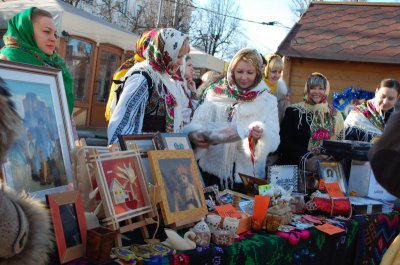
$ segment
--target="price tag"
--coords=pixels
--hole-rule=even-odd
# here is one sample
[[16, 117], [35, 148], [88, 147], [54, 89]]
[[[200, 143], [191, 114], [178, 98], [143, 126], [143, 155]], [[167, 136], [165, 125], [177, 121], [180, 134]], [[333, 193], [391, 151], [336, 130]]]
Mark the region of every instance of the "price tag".
[[230, 217], [241, 218], [241, 216], [240, 212], [235, 209], [231, 204], [224, 204], [226, 205], [216, 206], [215, 207], [216, 212], [217, 210], [218, 215], [219, 215], [222, 217]]
[[321, 231], [330, 235], [332, 235], [346, 231], [338, 227], [331, 224], [324, 224], [322, 225], [316, 226], [314, 227]]

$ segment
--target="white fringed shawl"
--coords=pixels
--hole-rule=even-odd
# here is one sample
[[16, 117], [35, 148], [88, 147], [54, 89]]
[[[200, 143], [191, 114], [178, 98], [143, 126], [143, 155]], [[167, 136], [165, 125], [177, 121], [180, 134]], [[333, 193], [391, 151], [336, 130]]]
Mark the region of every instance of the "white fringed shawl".
[[[201, 149], [197, 148], [196, 155], [200, 166], [204, 171], [219, 177], [222, 185], [226, 187], [228, 181], [234, 175], [234, 182], [241, 182], [238, 172], [248, 175], [253, 175], [253, 168], [251, 162], [251, 154], [248, 141], [249, 128], [257, 124], [264, 130], [262, 138], [258, 140], [255, 146], [255, 169], [257, 178], [265, 178], [265, 170], [267, 155], [277, 149], [280, 142], [277, 103], [276, 97], [266, 92], [259, 95], [254, 101], [237, 103], [231, 123], [227, 123], [228, 107], [237, 102], [235, 99], [229, 98], [225, 95], [217, 94], [210, 90], [207, 94], [204, 102], [195, 112], [191, 123], [192, 128], [201, 129], [212, 129], [212, 127], [220, 129], [230, 126], [236, 126], [239, 131], [245, 132], [244, 139], [233, 143], [220, 144], [211, 146], [207, 149]], [[260, 82], [260, 84], [252, 90], [261, 91], [267, 88], [264, 82]], [[235, 164], [235, 173], [233, 171]]]

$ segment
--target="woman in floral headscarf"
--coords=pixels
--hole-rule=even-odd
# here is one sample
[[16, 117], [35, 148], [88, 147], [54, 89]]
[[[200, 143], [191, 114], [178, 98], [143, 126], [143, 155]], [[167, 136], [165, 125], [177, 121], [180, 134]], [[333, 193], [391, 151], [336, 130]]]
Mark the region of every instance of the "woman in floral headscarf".
[[341, 113], [328, 104], [327, 100], [330, 90], [329, 82], [325, 76], [319, 73], [312, 73], [309, 77], [305, 85], [303, 102], [291, 105], [286, 110], [281, 126], [281, 144], [279, 148], [281, 155], [281, 164], [287, 164], [291, 165], [299, 163], [301, 159], [306, 153], [311, 152], [315, 154], [319, 154], [323, 140], [334, 139], [342, 139], [344, 123]]
[[385, 125], [394, 109], [395, 103], [398, 101], [400, 93], [400, 85], [398, 81], [394, 79], [383, 79], [376, 91], [375, 96], [373, 99], [366, 101], [360, 105], [354, 107], [354, 109], [350, 112], [346, 118], [345, 123], [346, 134], [345, 138], [349, 140], [356, 140], [369, 142], [376, 136], [380, 137], [384, 129]]
[[[136, 52], [133, 57], [125, 61], [115, 72], [113, 76], [113, 81], [121, 80], [132, 66], [145, 60], [144, 54], [146, 50], [151, 39], [156, 35], [157, 31], [158, 30], [154, 29], [149, 31], [144, 32], [140, 38], [136, 43]], [[113, 111], [112, 107], [114, 99], [116, 101], [116, 95], [115, 91], [117, 87], [117, 83], [113, 82], [110, 89], [109, 97], [107, 102], [105, 116], [107, 121], [109, 121], [111, 117]]]
[[62, 71], [63, 80], [70, 114], [72, 113], [74, 105], [73, 84], [73, 79], [63, 61], [55, 50], [57, 37], [57, 32], [51, 14], [44, 10], [33, 7], [15, 15], [8, 23], [8, 28], [3, 38], [5, 45], [1, 50], [0, 59], [7, 60], [41, 66], [48, 66]]
[[262, 78], [262, 58], [258, 52], [252, 49], [245, 48], [237, 52], [231, 61], [228, 67], [227, 77], [209, 86], [203, 102], [195, 112], [191, 124], [185, 129], [189, 132], [189, 137], [197, 147], [196, 155], [199, 159], [199, 165], [203, 172], [203, 178], [206, 185], [219, 184], [220, 188], [234, 185], [234, 189], [240, 190], [240, 185], [241, 181], [238, 173], [255, 176], [259, 178], [265, 178], [266, 157], [269, 153], [276, 150], [279, 144], [279, 124], [276, 98], [270, 94], [268, 88]]
[[[108, 140], [110, 144], [118, 141], [118, 135], [135, 134], [146, 132], [179, 132], [187, 115], [186, 109], [189, 108], [189, 99], [179, 83], [172, 79], [183, 60], [184, 56], [188, 53], [190, 49], [188, 36], [174, 29], [168, 28], [161, 30], [155, 34], [154, 38], [151, 38], [145, 53], [146, 60], [133, 66], [125, 75], [125, 85], [115, 109], [111, 117], [108, 127]], [[145, 76], [137, 71], [145, 71], [150, 77], [153, 85], [149, 84]], [[150, 87], [154, 88], [150, 91]]]

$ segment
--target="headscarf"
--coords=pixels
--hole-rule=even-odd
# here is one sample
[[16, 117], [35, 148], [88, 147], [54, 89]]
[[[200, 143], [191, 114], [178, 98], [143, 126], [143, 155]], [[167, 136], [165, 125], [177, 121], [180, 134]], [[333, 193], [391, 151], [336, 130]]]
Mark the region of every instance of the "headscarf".
[[[115, 71], [113, 76], [113, 80], [119, 80], [124, 77], [128, 70], [134, 65], [145, 60], [144, 56], [144, 52], [145, 52], [147, 48], [151, 38], [155, 37], [158, 30], [154, 29], [149, 31], [145, 31], [140, 38], [136, 43], [136, 52], [133, 57], [127, 60]], [[113, 82], [110, 89], [109, 97], [107, 103], [105, 115], [107, 122], [111, 117], [111, 110], [110, 112], [111, 105], [117, 95], [114, 92], [117, 86], [117, 84]]]
[[49, 66], [62, 71], [62, 73], [68, 106], [70, 114], [72, 113], [74, 105], [73, 84], [73, 79], [61, 57], [54, 51], [53, 55], [49, 56], [44, 53], [37, 45], [34, 35], [34, 30], [33, 23], [31, 19], [31, 14], [34, 7], [33, 7], [15, 15], [8, 23], [8, 29], [3, 38], [5, 45], [1, 50], [1, 54], [7, 57], [12, 61], [30, 64], [40, 66]]
[[280, 58], [282, 57], [276, 54], [265, 55], [266, 62], [265, 69], [264, 67], [263, 79], [268, 86], [271, 94], [276, 95], [277, 89], [277, 83], [275, 83], [271, 82], [268, 78], [268, 73], [271, 61], [275, 58]]
[[[299, 123], [302, 121], [301, 116], [304, 114], [312, 113], [312, 119], [306, 119], [308, 124], [310, 127], [310, 137], [308, 147], [308, 151], [318, 152], [324, 140], [332, 139], [333, 140], [343, 138], [343, 131], [344, 125], [343, 118], [340, 113], [333, 107], [328, 105], [327, 98], [330, 91], [330, 85], [328, 80], [322, 73], [314, 72], [308, 77], [304, 90], [303, 102], [291, 105], [292, 107], [298, 109], [300, 114]], [[318, 103], [313, 101], [310, 95], [310, 90], [309, 79], [314, 76], [319, 76], [324, 79], [325, 91], [323, 99]]]
[[172, 68], [178, 59], [178, 55], [182, 47], [184, 42], [189, 37], [185, 34], [172, 28], [167, 28], [160, 30], [159, 35], [149, 41], [148, 49], [145, 52], [145, 57], [152, 69], [159, 73], [159, 78], [163, 85], [163, 91], [159, 92], [164, 96], [166, 105], [166, 132], [175, 132], [179, 131], [182, 125], [182, 108], [186, 108], [189, 107], [189, 100], [187, 95], [179, 83], [173, 80], [176, 75]]
[[[150, 39], [148, 46], [144, 53], [145, 61], [138, 63], [131, 67], [124, 77], [125, 79], [130, 76], [133, 71], [145, 71], [152, 79], [154, 86], [154, 92], [158, 93], [159, 97], [165, 100], [166, 112], [165, 110], [166, 128], [166, 132], [179, 132], [183, 125], [183, 109], [188, 107], [189, 101], [187, 96], [179, 83], [172, 79], [173, 72], [171, 71], [173, 65], [177, 60], [179, 52], [188, 36], [180, 31], [170, 28], [166, 28], [157, 32], [154, 37]], [[143, 120], [138, 121], [135, 125], [133, 129], [129, 127], [128, 122], [139, 117], [143, 117], [147, 102], [133, 102], [129, 109], [139, 109], [144, 112], [139, 114], [133, 111], [128, 112], [113, 113], [109, 124], [108, 131], [111, 132], [108, 136], [109, 142], [112, 143], [117, 139], [118, 134], [126, 134], [126, 131], [140, 132], [143, 125]]]
[[[265, 92], [268, 92], [268, 88], [266, 87], [259, 90], [253, 90], [252, 88], [258, 86], [262, 78], [262, 74], [258, 75], [254, 83], [249, 90], [245, 90], [239, 89], [235, 83], [234, 76], [234, 68], [240, 59], [245, 55], [249, 53], [254, 53], [258, 55], [259, 63], [261, 67], [262, 63], [262, 59], [258, 52], [252, 49], [245, 48], [238, 51], [232, 59], [228, 67], [227, 77], [214, 84], [213, 86], [208, 87], [214, 91], [212, 92], [218, 95], [223, 96], [235, 99], [237, 102], [242, 101], [247, 101], [245, 102], [254, 101], [256, 97]], [[228, 108], [228, 121], [231, 121], [234, 113], [236, 103]]]
[[167, 72], [170, 76], [174, 76], [176, 73], [172, 71], [172, 66], [176, 63], [180, 49], [182, 46], [184, 41], [187, 37], [187, 35], [174, 29], [171, 28], [161, 29], [157, 37], [151, 39], [149, 43], [148, 48], [145, 52], [145, 57], [149, 62], [150, 66], [155, 70], [161, 73]]

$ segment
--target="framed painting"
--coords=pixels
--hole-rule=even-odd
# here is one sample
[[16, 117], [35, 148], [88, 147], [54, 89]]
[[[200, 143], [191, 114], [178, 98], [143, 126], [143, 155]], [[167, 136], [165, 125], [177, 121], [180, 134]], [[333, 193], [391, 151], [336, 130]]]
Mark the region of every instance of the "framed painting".
[[121, 150], [129, 150], [133, 149], [131, 148], [133, 144], [137, 147], [138, 151], [142, 154], [146, 154], [147, 156], [147, 152], [151, 150], [156, 150], [154, 142], [153, 143], [154, 134], [141, 134], [139, 135], [119, 135], [118, 137]]
[[141, 165], [140, 156], [139, 152], [133, 150], [131, 151], [104, 153], [91, 156], [91, 160], [94, 164], [96, 180], [97, 184], [104, 207], [106, 217], [102, 220], [107, 224], [113, 225], [117, 222], [123, 221], [130, 218], [152, 212], [152, 208], [149, 197], [147, 186]]
[[190, 142], [188, 138], [187, 134], [179, 133], [156, 133], [154, 136], [154, 143], [157, 150], [188, 150], [192, 149]]
[[206, 215], [208, 211], [204, 196], [198, 168], [192, 150], [161, 150], [159, 151], [150, 151], [148, 152], [151, 169], [156, 182], [161, 188], [161, 207], [164, 223], [168, 225], [170, 224], [181, 225], [195, 221]]
[[218, 185], [214, 185], [212, 186], [204, 187], [203, 190], [204, 195], [208, 210], [209, 211], [213, 211], [215, 208], [215, 206], [219, 206], [223, 204], [222, 200], [220, 199]]
[[140, 154], [141, 159], [144, 173], [147, 178], [148, 183], [152, 185], [156, 184], [152, 175], [148, 158], [147, 152], [156, 149], [153, 139], [155, 134], [142, 134], [140, 135], [118, 135], [121, 150], [138, 150]]
[[23, 121], [23, 127], [17, 139], [9, 151], [7, 156], [1, 167], [1, 174], [6, 183], [18, 192], [25, 190], [33, 196], [44, 200], [46, 194], [63, 192], [73, 188], [73, 178], [70, 154], [73, 144], [73, 138], [71, 124], [61, 72], [52, 69], [5, 61], [0, 61], [0, 76], [2, 76], [12, 95], [12, 99], [15, 103], [17, 112]]
[[79, 191], [71, 191], [55, 194], [47, 194], [46, 197], [50, 212], [54, 230], [60, 264], [63, 264], [72, 260], [80, 258], [85, 256], [87, 232], [85, 215], [81, 197]]
[[269, 166], [268, 169], [268, 179], [269, 183], [281, 186], [284, 190], [289, 191], [289, 190], [296, 191], [298, 190], [298, 166], [296, 165], [275, 165], [273, 166]]
[[341, 164], [338, 162], [325, 162], [319, 161], [318, 164], [318, 168], [320, 179], [323, 179], [325, 183], [330, 183], [337, 182], [339, 186], [343, 193], [347, 194], [347, 184]]
[[267, 180], [258, 178], [251, 176], [246, 175], [241, 173], [239, 173], [239, 175], [244, 185], [247, 195], [252, 196], [258, 195], [259, 194], [258, 189], [259, 186], [268, 184]]

